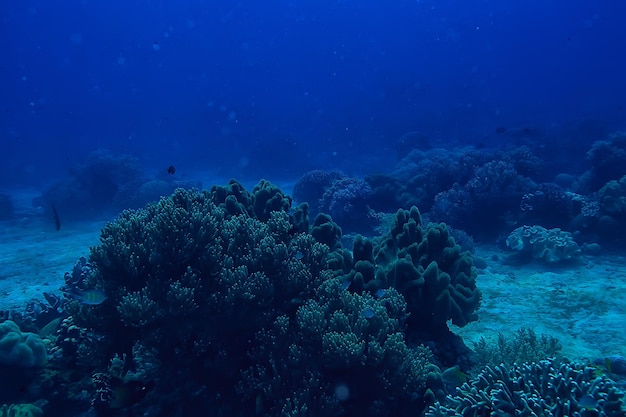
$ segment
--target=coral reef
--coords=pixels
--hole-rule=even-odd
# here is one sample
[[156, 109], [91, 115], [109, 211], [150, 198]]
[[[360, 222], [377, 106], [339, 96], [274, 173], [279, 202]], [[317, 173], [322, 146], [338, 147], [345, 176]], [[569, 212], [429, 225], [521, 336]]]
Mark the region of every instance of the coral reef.
[[515, 251], [520, 260], [536, 260], [551, 264], [571, 262], [580, 261], [582, 252], [579, 246], [574, 240], [571, 233], [563, 231], [557, 228], [549, 229], [537, 225], [531, 226], [525, 225], [517, 228], [510, 233], [506, 240], [506, 246]]
[[[225, 186], [214, 186], [211, 191], [179, 190], [142, 210], [128, 210], [103, 228], [99, 245], [92, 248], [89, 258], [79, 260], [73, 272], [66, 277], [66, 286], [84, 291], [98, 287], [107, 295], [100, 304], [68, 301], [65, 310], [72, 315], [61, 322], [50, 359], [84, 377], [54, 376], [73, 392], [93, 391], [90, 375], [98, 373], [140, 386], [154, 380], [146, 401], [131, 405], [137, 413], [187, 414], [199, 409], [220, 411], [208, 415], [281, 415], [285, 416], [396, 415], [422, 410], [434, 401], [439, 372], [431, 363], [432, 350], [405, 338], [406, 325], [421, 321], [422, 331], [444, 327], [448, 318], [461, 325], [470, 320], [480, 300], [469, 258], [449, 239], [444, 226], [432, 225], [422, 231], [418, 211], [399, 212], [392, 232], [372, 256], [379, 260], [382, 293], [360, 292], [346, 288], [344, 276], [352, 266], [349, 253], [340, 246], [341, 230], [329, 216], [319, 215], [308, 233], [306, 206], [300, 206], [290, 217], [291, 200], [274, 185], [263, 180], [250, 193], [234, 180]], [[396, 278], [393, 263], [403, 264], [415, 258], [414, 278]], [[84, 399], [75, 398], [76, 410], [85, 407]], [[412, 282], [422, 279], [424, 285], [416, 289]], [[417, 305], [420, 290], [425, 309]], [[436, 310], [435, 327], [429, 314]], [[108, 407], [107, 401], [98, 401], [99, 407]]]
[[591, 148], [587, 153], [587, 159], [591, 166], [587, 174], [587, 191], [596, 191], [609, 181], [619, 179], [626, 174], [626, 132], [616, 132], [611, 134], [604, 140], [594, 142]]
[[28, 387], [32, 386], [36, 389], [39, 374], [47, 361], [47, 353], [45, 344], [38, 334], [22, 331], [16, 323], [10, 320], [0, 323], [0, 376], [0, 403], [14, 403], [32, 400], [31, 396], [32, 392]]
[[140, 171], [136, 159], [126, 155], [120, 155], [105, 151], [98, 151], [91, 154], [81, 163], [76, 164], [71, 170], [69, 177], [52, 184], [41, 196], [33, 200], [33, 205], [47, 209], [55, 207], [64, 219], [72, 219], [93, 218], [114, 209], [113, 203], [117, 197], [118, 192], [129, 184], [134, 183], [140, 178]]
[[[504, 215], [511, 210], [518, 210], [519, 198], [533, 185], [529, 177], [537, 174], [541, 168], [541, 162], [526, 146], [504, 150], [480, 150], [469, 147], [453, 149], [434, 149], [427, 151], [414, 150], [399, 162], [391, 176], [397, 182], [387, 181], [387, 187], [397, 183], [396, 193], [402, 207], [418, 206], [426, 212], [432, 210], [433, 218], [474, 233], [483, 233], [496, 227], [493, 220]], [[372, 186], [375, 194], [379, 188]], [[472, 222], [466, 222], [466, 218], [472, 218]]]
[[304, 202], [308, 203], [311, 208], [314, 215], [317, 215], [321, 209], [318, 205], [320, 200], [323, 196], [327, 189], [331, 186], [334, 181], [345, 178], [345, 175], [337, 171], [312, 170], [306, 173], [299, 178], [294, 185], [293, 190], [293, 195], [295, 200], [300, 203]]
[[526, 223], [540, 223], [550, 228], [554, 227], [567, 228], [577, 216], [592, 217], [596, 215], [598, 207], [596, 202], [590, 198], [567, 190], [553, 183], [543, 183], [538, 185], [536, 189], [529, 192], [523, 195], [520, 204], [521, 214], [520, 219]]
[[180, 181], [168, 176], [159, 179], [145, 178], [142, 174], [137, 159], [127, 155], [114, 153], [106, 151], [97, 151], [92, 153], [83, 161], [77, 164], [71, 169], [68, 177], [54, 183], [38, 197], [33, 200], [33, 206], [42, 208], [48, 212], [53, 206], [64, 220], [91, 219], [118, 212], [123, 209], [142, 207], [149, 202], [157, 201], [160, 197], [169, 195], [177, 188], [198, 188], [202, 185], [196, 182]]
[[431, 406], [426, 414], [428, 417], [479, 416], [593, 416], [621, 417], [626, 414], [624, 406], [624, 393], [616, 387], [615, 383], [604, 376], [596, 376], [595, 368], [583, 365], [554, 362], [545, 360], [535, 363], [508, 366], [504, 365], [488, 367], [475, 378], [461, 386], [456, 394], [448, 396], [444, 402]]
[[5, 404], [0, 407], [0, 417], [43, 417], [43, 412], [40, 408], [33, 404]]
[[351, 284], [350, 289], [357, 292], [367, 290], [374, 294], [384, 293], [388, 288], [396, 288], [406, 299], [411, 315], [407, 321], [408, 332], [414, 332], [420, 338], [436, 338], [448, 334], [447, 320], [451, 320], [454, 325], [463, 326], [476, 319], [476, 313], [480, 300], [480, 292], [476, 286], [476, 273], [472, 266], [472, 258], [470, 252], [463, 252], [450, 236], [446, 225], [433, 223], [423, 226], [420, 213], [415, 206], [409, 210], [399, 210], [394, 218], [393, 224], [389, 233], [373, 240], [357, 238], [354, 243], [352, 264], [347, 273], [339, 271]]
[[497, 340], [494, 342], [482, 337], [474, 344], [473, 349], [475, 353], [474, 362], [474, 368], [482, 369], [488, 366], [493, 367], [503, 364], [507, 366], [511, 366], [515, 363], [534, 362], [561, 357], [562, 346], [558, 339], [548, 335], [542, 334], [539, 338], [533, 330], [529, 328], [522, 327], [513, 335], [507, 336], [501, 333], [497, 333]]
[[[416, 408], [424, 409], [428, 375], [432, 372], [438, 373], [438, 369], [430, 364], [431, 352], [423, 346], [407, 347], [402, 331], [407, 314], [403, 298], [395, 290], [390, 290], [384, 297], [377, 299], [367, 293], [360, 295], [345, 291], [340, 278], [326, 280], [318, 290], [319, 297], [306, 301], [297, 311], [295, 317], [278, 316], [272, 325], [257, 334], [257, 346], [251, 355], [255, 363], [245, 372], [246, 378], [239, 385], [239, 392], [246, 398], [255, 399], [260, 393], [267, 407], [262, 410], [269, 415], [362, 415], [391, 416], [400, 415]], [[287, 397], [280, 397], [285, 387], [289, 387], [291, 394]], [[385, 398], [395, 398], [391, 402]]]
[[432, 209], [432, 217], [474, 234], [486, 234], [495, 233], [506, 221], [506, 215], [519, 212], [519, 203], [524, 194], [535, 188], [534, 183], [527, 177], [519, 173], [514, 163], [500, 160], [493, 160], [475, 169], [472, 178], [463, 186], [456, 184], [449, 190], [437, 194]]
[[45, 364], [47, 357], [45, 344], [36, 333], [22, 332], [17, 324], [12, 321], [8, 320], [0, 323], [0, 365], [27, 368], [39, 367]]
[[371, 187], [368, 182], [364, 180], [347, 176], [335, 171], [325, 171], [318, 170], [308, 172], [297, 181], [293, 191], [295, 199], [300, 202], [307, 202], [310, 208], [311, 216], [315, 217], [323, 213], [332, 216], [333, 220], [341, 225], [342, 229], [353, 232], [370, 233], [379, 225], [379, 218], [370, 205], [374, 200]]
[[599, 201], [599, 205], [602, 212], [607, 213], [613, 216], [622, 218], [626, 217], [626, 175], [617, 180], [612, 180], [607, 183], [598, 191]]

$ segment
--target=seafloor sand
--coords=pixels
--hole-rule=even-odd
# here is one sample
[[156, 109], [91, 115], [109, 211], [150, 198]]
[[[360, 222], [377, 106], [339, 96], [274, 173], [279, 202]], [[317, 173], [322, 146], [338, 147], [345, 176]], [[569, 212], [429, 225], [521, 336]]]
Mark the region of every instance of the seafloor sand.
[[[488, 268], [479, 272], [478, 285], [484, 294], [478, 320], [462, 329], [454, 329], [470, 344], [482, 337], [495, 337], [497, 333], [511, 334], [521, 326], [529, 327], [539, 334], [544, 333], [555, 336], [562, 342], [565, 355], [571, 359], [590, 359], [614, 355], [626, 355], [626, 264], [623, 257], [607, 255], [587, 258], [585, 263], [577, 266], [550, 269], [540, 265], [513, 266], [501, 261], [506, 258], [498, 248], [482, 247], [476, 253], [488, 260]], [[27, 300], [42, 299], [42, 292], [55, 292], [63, 283], [63, 273], [70, 271], [78, 258], [89, 254], [89, 247], [98, 243], [99, 230], [104, 223], [87, 223], [64, 226], [57, 233], [52, 222], [26, 219], [2, 223], [0, 227], [0, 311], [23, 306]], [[490, 260], [495, 254], [501, 260]]]

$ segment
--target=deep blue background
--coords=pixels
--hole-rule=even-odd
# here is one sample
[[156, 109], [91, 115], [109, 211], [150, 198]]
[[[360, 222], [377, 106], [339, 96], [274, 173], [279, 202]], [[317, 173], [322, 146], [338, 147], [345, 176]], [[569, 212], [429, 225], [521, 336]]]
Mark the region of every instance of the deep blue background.
[[[609, 130], [623, 128], [626, 91], [626, 33], [623, 29], [626, 2], [552, 1], [371, 1], [255, 1], [42, 1], [3, 2], [1, 9], [0, 126], [2, 185], [41, 184], [63, 174], [90, 151], [102, 148], [139, 156], [148, 169], [160, 170], [174, 163], [181, 173], [204, 170], [229, 176], [283, 178], [296, 177], [308, 169], [336, 167], [354, 173], [391, 169], [395, 158], [394, 143], [407, 131], [421, 131], [430, 137], [434, 145], [494, 143], [513, 139], [492, 134], [499, 127], [533, 127], [565, 145], [581, 138], [572, 132], [579, 126], [594, 125]], [[581, 136], [590, 143], [602, 138]]]

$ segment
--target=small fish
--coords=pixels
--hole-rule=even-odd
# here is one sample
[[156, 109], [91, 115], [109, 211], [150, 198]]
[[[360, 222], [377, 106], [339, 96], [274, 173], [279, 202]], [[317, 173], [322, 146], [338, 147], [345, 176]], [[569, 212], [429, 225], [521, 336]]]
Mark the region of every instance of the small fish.
[[148, 391], [152, 389], [155, 385], [153, 381], [146, 382], [140, 381], [131, 381], [124, 383], [118, 380], [112, 380], [111, 385], [111, 399], [108, 407], [115, 409], [128, 407], [138, 402], [145, 397]]
[[295, 259], [300, 260], [304, 258], [304, 255], [302, 251], [298, 251], [294, 256]]
[[175, 167], [176, 166], [170, 165], [167, 170], [167, 173], [171, 175], [174, 175], [176, 170]]
[[609, 357], [605, 357], [605, 365], [607, 373], [610, 374], [612, 373], [612, 363], [610, 358]]
[[368, 308], [363, 309], [362, 314], [363, 312], [363, 316], [367, 319], [370, 319], [374, 317], [375, 317], [376, 313], [374, 309], [370, 307], [366, 307]]
[[578, 401], [578, 406], [582, 409], [589, 411], [597, 409], [598, 405], [598, 403], [591, 395], [587, 394], [584, 394]]
[[348, 279], [346, 279], [342, 281], [342, 288], [343, 290], [347, 290], [349, 289], [351, 285], [351, 281]]
[[83, 304], [88, 305], [98, 305], [103, 303], [106, 299], [106, 295], [103, 290], [99, 289], [89, 289], [91, 290], [80, 291], [82, 290], [73, 291], [69, 291], [65, 292], [66, 295], [78, 301]]
[[467, 379], [467, 375], [461, 371], [458, 366], [454, 366], [446, 369], [442, 373], [442, 380], [446, 386], [452, 391], [451, 387], [455, 389], [465, 383]]
[[53, 218], [55, 225], [56, 230], [59, 231], [61, 226], [61, 224], [59, 216], [56, 208], [55, 205], [52, 205], [52, 210]]
[[381, 298], [385, 296], [387, 292], [387, 290], [385, 289], [378, 289], [377, 291], [376, 289], [375, 295], [377, 298]]

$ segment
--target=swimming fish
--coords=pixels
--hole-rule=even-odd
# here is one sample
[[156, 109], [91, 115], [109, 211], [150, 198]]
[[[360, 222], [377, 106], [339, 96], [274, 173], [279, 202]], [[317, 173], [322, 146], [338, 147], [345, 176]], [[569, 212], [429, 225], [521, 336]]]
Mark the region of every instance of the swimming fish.
[[467, 379], [467, 375], [461, 371], [458, 366], [454, 366], [444, 370], [441, 375], [442, 379], [448, 390], [452, 392], [458, 387], [465, 383]]
[[587, 394], [584, 394], [578, 401], [578, 405], [581, 409], [589, 411], [597, 409], [598, 405], [598, 403], [591, 395]]
[[123, 384], [121, 380], [111, 379], [111, 399], [109, 403], [109, 408], [123, 408], [135, 404], [145, 397], [145, 396], [155, 385], [153, 381], [144, 382], [142, 381], [130, 381]]
[[145, 381], [133, 380], [124, 382], [123, 380], [103, 373], [97, 373], [92, 376], [93, 385], [95, 386], [95, 396], [92, 400], [91, 405], [95, 408], [97, 417], [107, 417], [115, 415], [111, 410], [118, 409], [122, 409], [133, 405], [142, 400], [145, 396], [155, 385], [154, 381]]
[[176, 170], [174, 166], [172, 165], [170, 165], [167, 170], [167, 173], [171, 175], [174, 175]]
[[52, 210], [53, 218], [55, 225], [56, 230], [59, 231], [61, 226], [61, 224], [60, 219], [56, 208], [53, 204], [52, 206]]
[[78, 301], [83, 304], [88, 305], [98, 305], [103, 303], [106, 299], [106, 295], [104, 291], [100, 289], [91, 289], [82, 291], [84, 290], [65, 291], [64, 294]]

